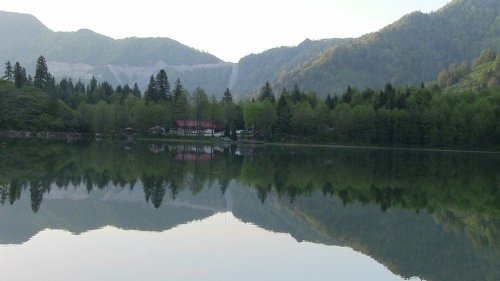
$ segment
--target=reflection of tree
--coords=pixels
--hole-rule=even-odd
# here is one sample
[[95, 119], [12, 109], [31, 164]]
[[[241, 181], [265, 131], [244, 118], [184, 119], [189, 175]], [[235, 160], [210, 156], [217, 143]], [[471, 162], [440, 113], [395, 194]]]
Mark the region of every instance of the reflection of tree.
[[257, 195], [261, 203], [264, 203], [269, 193], [272, 189], [272, 187], [270, 184], [265, 186], [262, 186], [257, 184], [255, 187], [257, 191]]
[[165, 182], [164, 180], [157, 177], [153, 175], [143, 175], [141, 178], [145, 195], [145, 199], [148, 203], [151, 199], [151, 202], [155, 208], [160, 208], [161, 204], [166, 193]]
[[220, 189], [222, 194], [226, 194], [225, 193], [228, 187], [229, 183], [227, 179], [220, 179], [219, 183], [220, 185]]
[[386, 211], [389, 208], [393, 206], [398, 206], [405, 207], [404, 201], [402, 198], [402, 189], [396, 187], [392, 187], [388, 186], [384, 188], [379, 188], [373, 184], [371, 187], [371, 191], [375, 200], [375, 203], [379, 206], [382, 211]]
[[16, 179], [13, 179], [10, 185], [9, 192], [9, 202], [11, 205], [14, 204], [15, 201], [20, 199], [22, 190], [22, 186], [20, 182]]
[[[12, 204], [20, 198], [23, 190], [29, 190], [34, 212], [40, 208], [44, 194], [50, 190], [51, 184], [60, 188], [83, 185], [89, 193], [96, 189], [101, 189], [111, 184], [123, 188], [128, 185], [133, 189], [138, 180], [142, 181], [146, 201], [151, 202], [154, 207], [159, 208], [167, 193], [174, 201], [180, 192], [187, 190], [194, 194], [198, 193], [210, 183], [218, 182], [221, 193], [225, 193], [231, 181], [241, 182], [253, 187], [259, 200], [264, 203], [271, 192], [276, 192], [280, 197], [285, 196], [291, 203], [300, 197], [308, 196], [318, 189], [326, 196], [339, 197], [344, 206], [356, 202], [363, 204], [374, 203], [383, 211], [393, 208], [403, 208], [436, 212], [442, 210], [452, 210], [469, 216], [458, 216], [451, 224], [463, 223], [468, 231], [479, 237], [478, 225], [487, 228], [491, 220], [479, 220], [485, 216], [500, 217], [500, 189], [496, 175], [499, 168], [498, 156], [494, 155], [404, 151], [317, 149], [274, 147], [229, 147], [217, 150], [185, 144], [181, 146], [173, 144], [167, 146], [163, 153], [157, 154], [150, 152], [147, 145], [138, 145], [124, 152], [120, 146], [102, 142], [70, 146], [58, 143], [30, 144], [13, 142], [3, 149], [0, 161], [1, 180], [0, 191], [0, 203], [8, 202]], [[213, 153], [208, 161], [178, 161], [175, 156], [184, 150], [197, 155], [201, 153]], [[237, 150], [248, 156], [235, 155]]]
[[33, 212], [37, 212], [39, 209], [43, 199], [43, 195], [50, 190], [50, 183], [48, 186], [44, 185], [42, 181], [34, 181], [30, 182], [30, 191], [31, 205]]
[[172, 181], [170, 185], [171, 195], [171, 199], [174, 200], [176, 199], [176, 197], [179, 192], [180, 187], [179, 184], [174, 181]]
[[0, 185], [0, 203], [3, 205], [6, 201], [8, 199], [9, 191], [9, 186], [7, 185]]
[[282, 194], [286, 192], [287, 186], [286, 187], [287, 180], [289, 177], [290, 172], [286, 158], [285, 161], [279, 161], [278, 165], [279, 165], [276, 170], [274, 176], [274, 185], [278, 193], [278, 194]]

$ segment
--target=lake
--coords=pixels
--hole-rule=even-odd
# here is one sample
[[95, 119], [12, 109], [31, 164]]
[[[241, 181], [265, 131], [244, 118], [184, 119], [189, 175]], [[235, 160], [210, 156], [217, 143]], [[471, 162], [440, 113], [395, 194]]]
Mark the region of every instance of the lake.
[[1, 280], [372, 280], [500, 280], [500, 154], [349, 148], [317, 148], [274, 146], [224, 146], [187, 143], [112, 143], [107, 141], [75, 143], [33, 140], [6, 140], [0, 151], [0, 263], [3, 269]]

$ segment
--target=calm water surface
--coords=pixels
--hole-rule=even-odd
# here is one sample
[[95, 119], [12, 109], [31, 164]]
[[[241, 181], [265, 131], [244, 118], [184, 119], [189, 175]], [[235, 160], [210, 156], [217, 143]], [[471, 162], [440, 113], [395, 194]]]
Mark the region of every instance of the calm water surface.
[[0, 280], [408, 280], [500, 280], [500, 154], [487, 154], [357, 149], [338, 149], [286, 147], [233, 147], [143, 143], [131, 145], [97, 142], [74, 144], [33, 141], [8, 141], [0, 151], [0, 263], [4, 269]]

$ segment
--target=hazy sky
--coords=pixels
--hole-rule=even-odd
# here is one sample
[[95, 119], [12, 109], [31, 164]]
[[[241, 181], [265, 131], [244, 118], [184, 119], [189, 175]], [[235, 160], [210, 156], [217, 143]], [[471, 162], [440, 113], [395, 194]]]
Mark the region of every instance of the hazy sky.
[[79, 0], [15, 0], [1, 2], [0, 10], [32, 14], [54, 31], [75, 31], [79, 29], [86, 28], [117, 39], [128, 37], [168, 37], [200, 50], [209, 52], [224, 60], [235, 62], [245, 55], [284, 45], [296, 45], [306, 38], [315, 39], [347, 37], [357, 37], [366, 33], [376, 31], [406, 14], [418, 10], [425, 12], [435, 11], [451, 0], [261, 0], [244, 1], [232, 0], [193, 0], [159, 1], [150, 0], [130, 1]]

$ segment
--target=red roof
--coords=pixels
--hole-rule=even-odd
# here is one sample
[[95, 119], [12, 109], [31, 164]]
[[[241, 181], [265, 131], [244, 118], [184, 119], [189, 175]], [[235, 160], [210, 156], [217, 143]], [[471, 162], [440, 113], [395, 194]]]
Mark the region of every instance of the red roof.
[[199, 128], [208, 129], [215, 128], [215, 127], [211, 121], [200, 121], [184, 119], [179, 119], [174, 122], [176, 122], [176, 126], [182, 128], [194, 129]]

